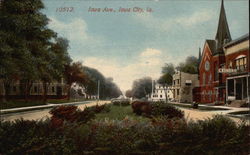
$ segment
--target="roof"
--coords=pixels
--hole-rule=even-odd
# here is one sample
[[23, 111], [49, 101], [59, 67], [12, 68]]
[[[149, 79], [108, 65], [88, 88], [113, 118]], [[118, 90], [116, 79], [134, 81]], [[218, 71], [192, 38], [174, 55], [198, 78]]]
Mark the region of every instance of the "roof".
[[228, 24], [225, 11], [224, 6], [224, 1], [222, 0], [221, 5], [219, 20], [218, 25], [217, 32], [215, 38], [216, 41], [217, 39], [217, 47], [218, 49], [216, 50], [219, 50], [219, 48], [222, 48], [225, 40], [230, 41], [232, 40], [231, 37]]
[[224, 45], [226, 46], [223, 47], [228, 48], [236, 44], [240, 43], [244, 41], [249, 40], [249, 33], [248, 33], [244, 35], [234, 40], [233, 40], [230, 42]]
[[216, 51], [216, 41], [214, 40], [206, 40], [206, 42], [207, 42], [210, 49], [213, 55]]

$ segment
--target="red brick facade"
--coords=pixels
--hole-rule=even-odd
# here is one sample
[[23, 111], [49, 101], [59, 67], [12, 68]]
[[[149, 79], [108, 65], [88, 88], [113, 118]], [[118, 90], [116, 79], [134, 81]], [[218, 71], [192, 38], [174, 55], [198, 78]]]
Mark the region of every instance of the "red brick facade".
[[203, 51], [202, 57], [199, 68], [200, 86], [200, 102], [203, 103], [215, 103], [219, 104], [223, 102], [224, 102], [225, 94], [225, 83], [226, 79], [223, 75], [218, 73], [219, 68], [221, 68], [225, 62], [225, 56], [223, 55], [213, 55], [213, 44], [211, 44], [212, 40], [207, 40], [205, 43]]

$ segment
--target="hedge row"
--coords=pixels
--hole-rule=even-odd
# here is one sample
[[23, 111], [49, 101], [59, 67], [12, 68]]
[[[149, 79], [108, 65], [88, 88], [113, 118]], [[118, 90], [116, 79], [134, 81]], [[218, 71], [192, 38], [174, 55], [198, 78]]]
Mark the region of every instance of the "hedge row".
[[0, 154], [105, 154], [179, 154], [236, 154], [248, 154], [250, 141], [249, 130], [249, 125], [244, 124], [236, 125], [232, 120], [218, 115], [211, 119], [195, 122], [188, 122], [183, 119], [171, 119], [162, 116], [157, 118], [152, 119], [152, 122], [140, 122], [128, 119], [120, 121], [116, 120], [112, 120], [98, 121], [94, 120], [87, 123], [72, 122], [68, 121], [60, 128], [54, 128], [51, 124], [50, 119], [41, 122], [18, 120], [13, 123], [7, 122], [1, 122], [0, 131]]

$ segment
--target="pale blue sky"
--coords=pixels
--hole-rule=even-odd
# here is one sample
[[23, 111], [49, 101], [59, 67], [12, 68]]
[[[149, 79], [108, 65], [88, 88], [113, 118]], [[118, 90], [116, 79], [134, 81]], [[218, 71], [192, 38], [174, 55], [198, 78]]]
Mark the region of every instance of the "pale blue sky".
[[[102, 0], [44, 0], [45, 6], [46, 7], [43, 11], [51, 20], [49, 27], [55, 30], [61, 36], [68, 38], [70, 42], [70, 48], [69, 53], [73, 59], [82, 61], [84, 65], [97, 68], [107, 77], [111, 76], [118, 85], [124, 90], [129, 89], [134, 79], [140, 78], [144, 76], [150, 76], [156, 79], [160, 74], [161, 68], [165, 62], [170, 62], [177, 64], [182, 61], [189, 55], [198, 55], [198, 48], [203, 46], [205, 39], [214, 39], [217, 28], [221, 0], [171, 0], [145, 1], [141, 0], [135, 1], [130, 0], [120, 1], [110, 0], [106, 1]], [[248, 0], [225, 0], [224, 4], [232, 38], [234, 39], [248, 33], [249, 22], [248, 9]], [[132, 12], [128, 13], [118, 13], [119, 7], [128, 8], [139, 7], [145, 9], [149, 7], [153, 9], [152, 13], [143, 12], [143, 13]], [[88, 12], [88, 7], [104, 9], [106, 7], [113, 8], [117, 11], [110, 13], [98, 12]], [[58, 7], [74, 7], [73, 12], [55, 12]]]

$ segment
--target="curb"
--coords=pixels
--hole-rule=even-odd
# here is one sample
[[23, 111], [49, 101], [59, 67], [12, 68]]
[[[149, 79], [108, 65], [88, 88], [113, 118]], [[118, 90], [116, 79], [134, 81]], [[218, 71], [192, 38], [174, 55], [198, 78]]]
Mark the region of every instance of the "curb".
[[53, 108], [54, 107], [64, 105], [71, 105], [86, 104], [90, 102], [93, 102], [91, 101], [78, 101], [78, 102], [62, 103], [58, 104], [54, 104], [48, 103], [48, 105], [34, 106], [27, 107], [15, 108], [0, 110], [0, 115], [14, 113], [27, 111], [38, 110]]

